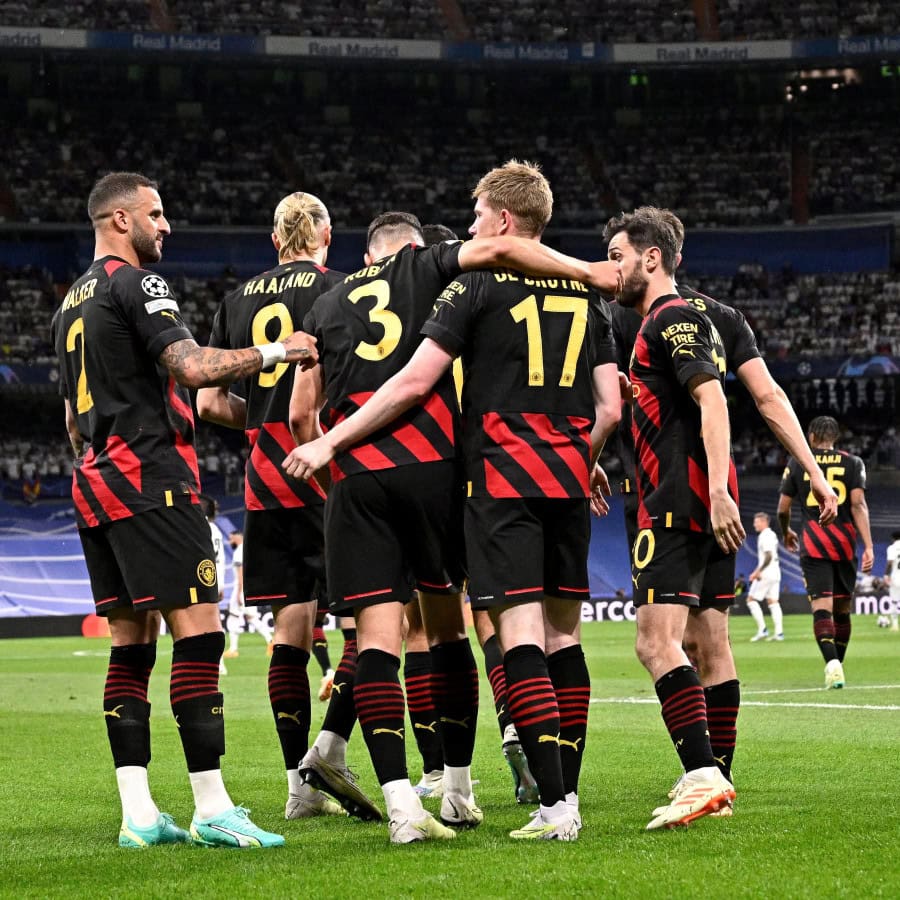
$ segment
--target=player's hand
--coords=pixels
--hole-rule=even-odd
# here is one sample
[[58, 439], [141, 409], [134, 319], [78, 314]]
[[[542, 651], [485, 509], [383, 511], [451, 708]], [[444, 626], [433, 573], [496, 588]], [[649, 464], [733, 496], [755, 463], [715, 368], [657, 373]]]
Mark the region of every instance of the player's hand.
[[589, 275], [588, 282], [599, 291], [606, 294], [619, 294], [624, 284], [621, 263], [610, 261], [600, 261], [588, 263]]
[[315, 440], [293, 449], [285, 459], [282, 465], [286, 472], [293, 477], [304, 480], [309, 480], [317, 470], [328, 464], [334, 458], [334, 452], [325, 438], [319, 438]]
[[817, 502], [820, 510], [819, 524], [824, 526], [834, 521], [837, 517], [838, 505], [837, 495], [820, 470], [810, 478], [810, 485], [811, 491]]
[[729, 494], [724, 493], [711, 497], [711, 521], [715, 538], [722, 550], [727, 553], [736, 553], [744, 539], [746, 534], [740, 519], [740, 514], [737, 506]]
[[874, 563], [874, 551], [872, 547], [869, 547], [864, 549], [861, 560], [861, 568], [864, 573], [870, 572]]
[[755, 572], [753, 572], [749, 577], [749, 581], [752, 582], [758, 580], [760, 576]]
[[619, 385], [621, 398], [624, 403], [631, 405], [634, 403], [634, 391], [633, 386], [626, 373], [619, 371], [618, 376]]
[[598, 517], [602, 517], [607, 515], [610, 509], [609, 505], [604, 496], [611, 496], [611, 489], [608, 478], [603, 468], [597, 462], [592, 470], [591, 479], [590, 508], [592, 513]]
[[302, 331], [296, 331], [283, 341], [286, 351], [285, 361], [291, 363], [297, 363], [300, 368], [305, 370], [313, 367], [318, 361], [318, 355], [316, 347], [316, 338]]
[[797, 534], [793, 529], [788, 528], [783, 535], [783, 539], [786, 549], [791, 552], [796, 553], [799, 551], [799, 542]]

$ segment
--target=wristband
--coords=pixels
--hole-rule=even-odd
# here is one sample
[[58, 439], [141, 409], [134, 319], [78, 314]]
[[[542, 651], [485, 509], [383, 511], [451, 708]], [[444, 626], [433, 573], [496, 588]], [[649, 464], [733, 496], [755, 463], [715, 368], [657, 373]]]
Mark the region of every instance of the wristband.
[[258, 350], [262, 357], [262, 369], [270, 368], [270, 367], [285, 360], [287, 351], [285, 345], [281, 342], [277, 342], [261, 345], [254, 345], [254, 349]]

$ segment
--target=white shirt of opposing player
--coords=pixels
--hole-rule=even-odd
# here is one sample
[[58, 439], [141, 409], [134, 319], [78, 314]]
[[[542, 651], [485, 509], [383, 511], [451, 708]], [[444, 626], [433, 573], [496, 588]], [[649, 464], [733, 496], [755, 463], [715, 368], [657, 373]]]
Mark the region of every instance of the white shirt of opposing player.
[[217, 574], [218, 588], [220, 592], [224, 589], [226, 570], [226, 560], [224, 548], [224, 536], [218, 526], [213, 522], [209, 522], [210, 531], [215, 555], [215, 562]]
[[229, 604], [229, 614], [237, 616], [243, 615], [245, 611], [243, 593], [239, 588], [238, 570], [242, 569], [243, 561], [243, 545], [241, 544], [234, 549], [232, 559], [232, 565], [235, 571], [235, 578]]
[[[759, 533], [757, 544], [759, 574], [761, 579], [768, 580], [780, 579], [781, 575], [778, 553], [779, 542], [776, 533], [768, 527]], [[763, 564], [767, 553], [771, 553], [771, 560], [768, 565], [763, 568]]]
[[891, 572], [889, 577], [889, 581], [892, 591], [896, 591], [900, 590], [900, 539], [890, 544], [887, 549], [887, 561], [892, 564]]

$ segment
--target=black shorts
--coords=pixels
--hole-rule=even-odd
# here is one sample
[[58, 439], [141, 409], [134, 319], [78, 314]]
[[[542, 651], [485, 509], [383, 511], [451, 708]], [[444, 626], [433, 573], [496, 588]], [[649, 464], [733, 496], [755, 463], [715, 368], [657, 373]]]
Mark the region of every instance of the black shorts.
[[331, 612], [345, 615], [354, 608], [392, 601], [407, 603], [410, 596], [410, 571], [419, 590], [436, 594], [450, 594], [460, 591], [465, 580], [465, 566], [462, 531], [463, 484], [458, 465], [451, 460], [408, 465], [350, 476], [332, 485], [325, 513], [325, 527], [327, 543], [327, 581]]
[[279, 605], [309, 602], [314, 599], [317, 581], [324, 578], [324, 551], [323, 504], [299, 508], [256, 510], [247, 511], [245, 519], [244, 568], [245, 605]]
[[635, 607], [649, 604], [670, 603], [702, 608], [730, 606], [734, 599], [735, 555], [723, 552], [711, 534], [675, 529], [643, 529], [638, 534], [632, 553], [633, 602]]
[[117, 608], [131, 608], [135, 610], [180, 608], [199, 603], [219, 603], [219, 595], [215, 559], [209, 525], [198, 505], [179, 500], [172, 506], [149, 510], [134, 516], [79, 531], [90, 579], [97, 614], [103, 616]]
[[840, 600], [852, 597], [855, 591], [857, 568], [856, 560], [842, 560], [838, 561], [802, 556], [800, 561], [809, 601], [828, 598]]
[[472, 609], [487, 609], [519, 602], [541, 601], [546, 595], [580, 602], [590, 599], [587, 564], [590, 537], [589, 501], [584, 498], [558, 499], [534, 497], [505, 499], [469, 498], [465, 506], [465, 530], [467, 555], [470, 571], [469, 593]]

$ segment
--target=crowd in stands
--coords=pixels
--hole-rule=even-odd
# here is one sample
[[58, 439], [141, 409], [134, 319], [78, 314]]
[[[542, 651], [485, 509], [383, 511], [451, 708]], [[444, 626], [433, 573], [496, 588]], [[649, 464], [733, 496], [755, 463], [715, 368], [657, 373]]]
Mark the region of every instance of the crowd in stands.
[[[181, 114], [170, 104], [144, 103], [109, 120], [101, 102], [91, 107], [43, 109], [31, 116], [10, 115], [5, 141], [0, 146], [0, 179], [11, 188], [14, 205], [5, 218], [27, 222], [85, 222], [84, 200], [98, 172], [126, 166], [154, 173], [163, 186], [168, 215], [175, 225], [268, 226], [274, 200], [298, 185], [324, 198], [336, 227], [363, 227], [388, 204], [415, 210], [424, 221], [443, 221], [460, 231], [470, 223], [470, 190], [482, 173], [499, 160], [524, 154], [542, 163], [555, 192], [554, 228], [595, 228], [616, 212], [649, 202], [677, 209], [689, 228], [783, 224], [792, 220], [792, 156], [799, 151], [790, 137], [785, 108], [690, 106], [579, 112], [561, 116], [549, 105], [528, 114], [500, 102], [466, 110], [449, 128], [445, 111], [432, 97], [402, 105], [402, 116], [387, 116], [374, 104], [345, 109], [344, 122], [299, 115], [284, 118], [282, 97], [275, 92], [256, 98], [255, 107], [218, 110], [212, 123], [194, 110]], [[803, 130], [814, 136], [802, 148], [810, 173], [809, 205], [813, 214], [887, 210], [900, 205], [900, 168], [885, 121], [891, 119], [887, 102], [858, 96], [840, 108], [850, 116], [848, 129], [819, 127], [818, 119], [835, 113], [831, 109], [813, 110]], [[261, 129], [260, 121], [279, 121], [278, 128]], [[96, 85], [100, 98], [107, 86]]]
[[20, 0], [0, 0], [0, 25], [99, 30], [146, 30], [187, 33], [234, 33], [356, 37], [363, 36], [408, 39], [553, 42], [599, 41], [604, 43], [790, 39], [900, 32], [900, 9], [887, 0], [714, 0], [695, 3], [688, 0], [640, 0], [624, 7], [609, 0], [565, 0], [552, 4], [523, 0], [513, 4], [492, 0], [304, 0], [119, 0], [76, 0], [30, 4]]
[[15, 269], [0, 266], [0, 363], [34, 363], [49, 362], [54, 355], [50, 340], [49, 322], [60, 301], [60, 296], [51, 276], [47, 271], [34, 267]]

